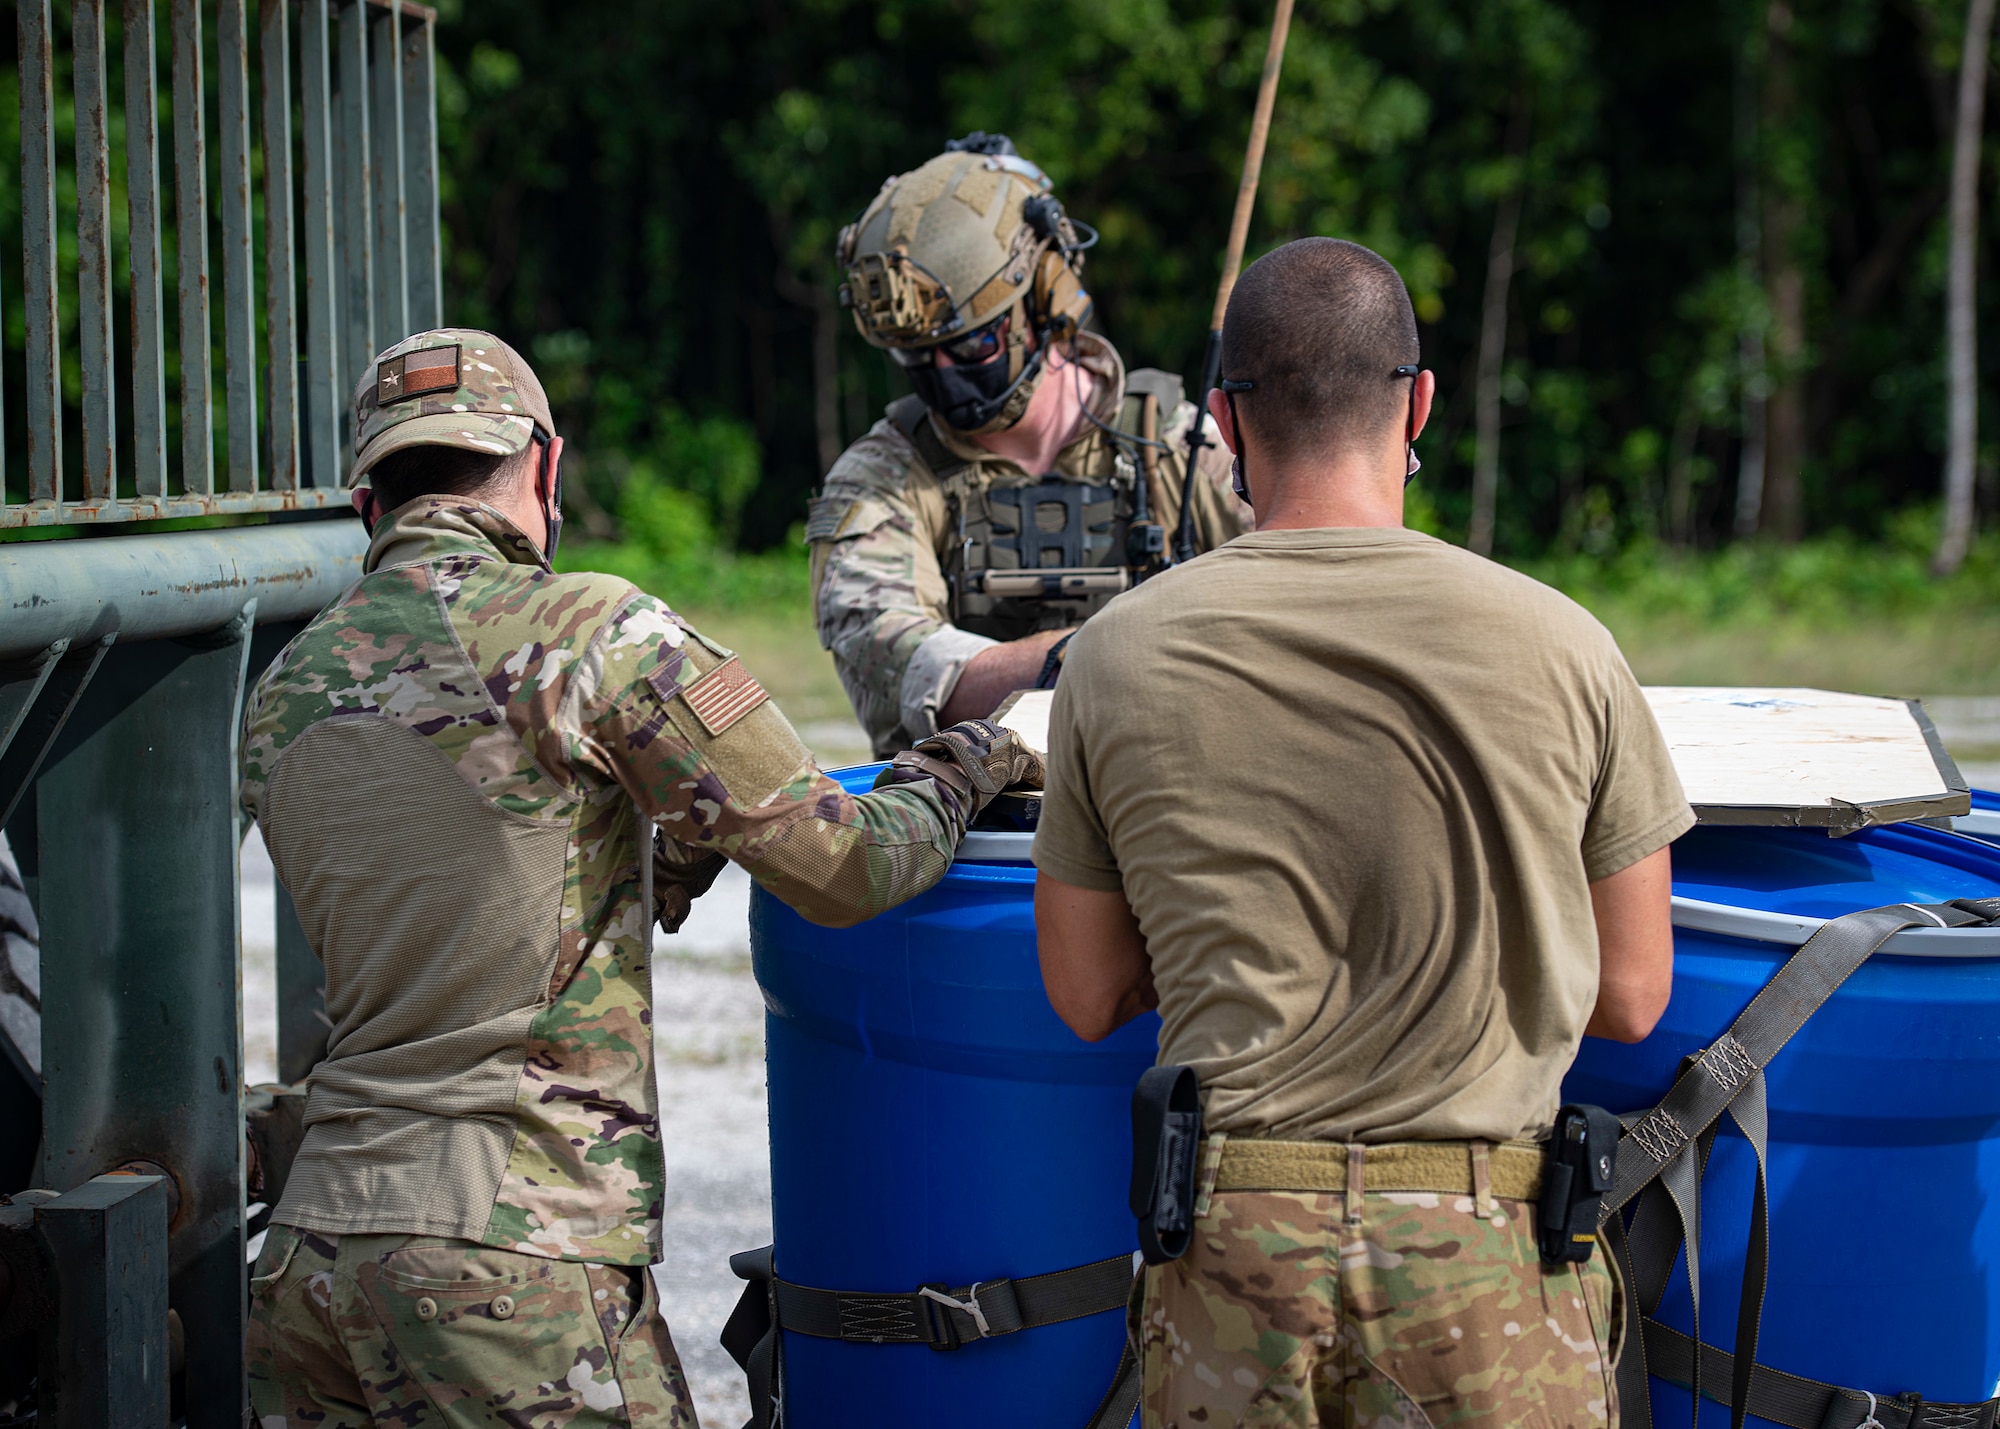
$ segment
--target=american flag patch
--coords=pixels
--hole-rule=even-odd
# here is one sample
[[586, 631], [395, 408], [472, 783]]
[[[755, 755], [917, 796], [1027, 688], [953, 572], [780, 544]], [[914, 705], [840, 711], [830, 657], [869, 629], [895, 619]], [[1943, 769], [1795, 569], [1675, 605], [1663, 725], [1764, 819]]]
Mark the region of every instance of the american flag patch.
[[431, 392], [456, 389], [459, 385], [459, 346], [452, 346], [419, 350], [378, 364], [377, 406]]
[[732, 657], [683, 690], [682, 696], [705, 730], [712, 736], [718, 736], [769, 698], [768, 694], [737, 657]]

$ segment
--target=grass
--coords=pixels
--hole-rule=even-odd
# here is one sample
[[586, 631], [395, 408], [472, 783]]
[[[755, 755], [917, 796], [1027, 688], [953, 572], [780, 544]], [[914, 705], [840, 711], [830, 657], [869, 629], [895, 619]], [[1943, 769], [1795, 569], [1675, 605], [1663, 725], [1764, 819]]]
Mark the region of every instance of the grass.
[[1612, 601], [1593, 608], [1618, 640], [1639, 679], [1646, 684], [1811, 686], [1901, 697], [1933, 695], [1986, 695], [2000, 692], [2000, 613], [1972, 615], [1954, 611], [1924, 613], [1902, 618], [1858, 619], [1838, 629], [1802, 619], [1715, 626], [1678, 614], [1657, 615]]

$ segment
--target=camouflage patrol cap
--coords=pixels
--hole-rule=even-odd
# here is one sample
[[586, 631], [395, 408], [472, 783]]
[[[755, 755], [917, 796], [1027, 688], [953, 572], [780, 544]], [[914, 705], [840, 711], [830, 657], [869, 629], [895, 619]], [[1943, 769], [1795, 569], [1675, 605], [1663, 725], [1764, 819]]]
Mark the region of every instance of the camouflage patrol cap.
[[437, 329], [410, 336], [381, 352], [362, 376], [354, 393], [355, 461], [347, 482], [355, 486], [383, 457], [416, 446], [441, 446], [505, 456], [525, 450], [538, 428], [545, 437], [554, 436], [554, 424], [543, 389], [527, 362], [508, 344], [487, 332], [465, 329]]

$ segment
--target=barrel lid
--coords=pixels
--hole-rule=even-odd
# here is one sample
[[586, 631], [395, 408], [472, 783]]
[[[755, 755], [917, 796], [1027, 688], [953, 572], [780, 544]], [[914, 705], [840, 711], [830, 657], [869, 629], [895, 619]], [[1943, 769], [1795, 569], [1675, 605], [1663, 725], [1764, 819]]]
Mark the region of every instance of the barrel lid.
[[[1701, 823], [1819, 828], [1836, 837], [1879, 825], [1965, 816], [1971, 807], [1968, 788], [1919, 701], [1801, 688], [1725, 687], [1648, 687], [1645, 692], [1669, 748], [1688, 799]], [[1033, 748], [1046, 751], [1052, 691], [1030, 690], [1011, 694], [993, 716]]]

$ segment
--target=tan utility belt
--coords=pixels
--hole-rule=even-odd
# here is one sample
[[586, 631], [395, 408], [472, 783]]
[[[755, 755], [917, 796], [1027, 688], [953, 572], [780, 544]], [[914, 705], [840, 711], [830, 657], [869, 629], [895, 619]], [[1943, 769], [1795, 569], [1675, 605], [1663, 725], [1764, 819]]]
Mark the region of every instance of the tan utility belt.
[[1130, 570], [1122, 567], [1037, 568], [1035, 569], [991, 569], [967, 573], [967, 586], [974, 592], [997, 598], [1045, 598], [1120, 593], [1132, 585]]
[[[1304, 1142], [1213, 1137], [1203, 1142], [1203, 1170], [1219, 1149], [1212, 1187], [1214, 1191], [1348, 1192], [1352, 1172], [1358, 1170], [1363, 1193], [1404, 1192], [1486, 1196], [1532, 1202], [1540, 1196], [1545, 1151], [1537, 1143], [1452, 1141], [1391, 1143], [1363, 1146], [1329, 1142]], [[1479, 1186], [1481, 1158], [1485, 1163], [1485, 1187]], [[1350, 1168], [1351, 1153], [1359, 1152], [1360, 1165]]]

